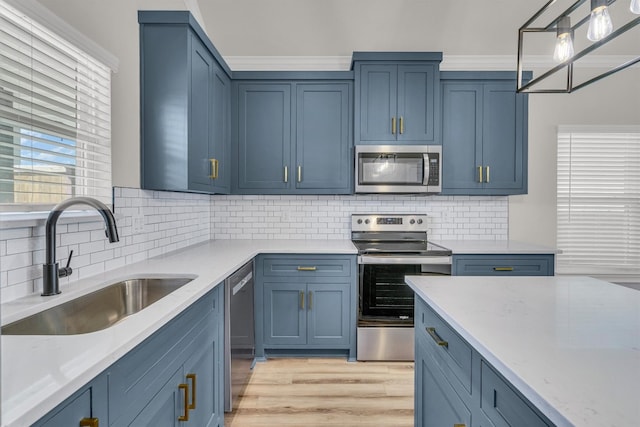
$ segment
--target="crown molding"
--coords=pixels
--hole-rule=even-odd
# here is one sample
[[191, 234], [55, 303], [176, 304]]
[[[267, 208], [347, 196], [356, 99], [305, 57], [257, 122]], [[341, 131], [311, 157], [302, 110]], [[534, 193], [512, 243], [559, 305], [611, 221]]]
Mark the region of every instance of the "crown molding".
[[[232, 70], [237, 71], [343, 71], [350, 69], [351, 56], [225, 56], [224, 58]], [[485, 71], [516, 70], [516, 55], [451, 55], [443, 54], [443, 60], [440, 65], [440, 70], [447, 71]], [[581, 68], [612, 68], [632, 59], [632, 56], [622, 55], [596, 55], [582, 59], [575, 64]], [[537, 68], [548, 69], [556, 65], [551, 57], [544, 55], [526, 55], [524, 63], [526, 68]]]
[[28, 17], [38, 22], [107, 66], [111, 69], [114, 73], [118, 71], [119, 63], [119, 59], [111, 53], [72, 26], [36, 0], [4, 0], [4, 2]]

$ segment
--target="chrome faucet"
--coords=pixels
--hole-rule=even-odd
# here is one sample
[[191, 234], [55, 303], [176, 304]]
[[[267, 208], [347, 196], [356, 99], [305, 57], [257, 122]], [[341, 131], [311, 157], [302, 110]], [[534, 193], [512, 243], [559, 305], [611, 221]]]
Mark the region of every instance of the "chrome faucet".
[[59, 217], [67, 207], [79, 204], [88, 205], [96, 209], [102, 216], [106, 225], [105, 233], [110, 243], [118, 242], [119, 238], [115, 219], [108, 207], [101, 202], [95, 199], [87, 197], [74, 197], [61, 202], [52, 209], [47, 219], [45, 228], [46, 236], [46, 258], [43, 267], [43, 289], [42, 296], [52, 296], [60, 293], [59, 286], [59, 277], [64, 277], [71, 274], [72, 270], [69, 266], [71, 255], [70, 253], [68, 265], [60, 270], [56, 259], [56, 224]]

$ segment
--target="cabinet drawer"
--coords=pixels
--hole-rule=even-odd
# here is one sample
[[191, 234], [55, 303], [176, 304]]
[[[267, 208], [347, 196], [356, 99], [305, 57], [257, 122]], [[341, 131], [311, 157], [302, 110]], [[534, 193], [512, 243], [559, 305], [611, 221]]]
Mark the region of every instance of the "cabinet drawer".
[[484, 276], [493, 275], [500, 276], [504, 275], [525, 276], [549, 276], [554, 274], [554, 255], [474, 255], [470, 256], [458, 255], [453, 257], [453, 266], [452, 270], [454, 275], [467, 275]]
[[304, 277], [306, 281], [310, 278], [319, 276], [324, 277], [349, 277], [351, 274], [351, 259], [347, 257], [320, 258], [315, 256], [286, 256], [268, 257], [264, 257], [263, 268], [263, 275], [266, 277], [272, 277], [276, 276], [283, 277]]
[[554, 425], [547, 421], [535, 410], [484, 361], [481, 361], [481, 409], [494, 424], [497, 427], [548, 427]]
[[428, 348], [434, 357], [442, 366], [444, 372], [450, 379], [453, 382], [457, 381], [468, 393], [471, 393], [471, 382], [472, 348], [423, 301], [418, 297], [416, 297], [415, 310], [415, 322], [416, 334], [423, 337], [423, 341], [428, 343]]

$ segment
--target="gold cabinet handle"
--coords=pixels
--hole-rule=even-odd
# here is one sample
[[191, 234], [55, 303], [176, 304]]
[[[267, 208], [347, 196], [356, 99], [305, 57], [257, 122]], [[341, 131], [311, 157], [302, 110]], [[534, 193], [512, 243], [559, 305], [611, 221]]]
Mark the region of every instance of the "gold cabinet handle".
[[287, 183], [288, 181], [288, 167], [286, 166], [284, 166], [284, 182]]
[[299, 293], [299, 299], [300, 309], [303, 310], [304, 310], [304, 293], [305, 292], [301, 291]]
[[448, 348], [448, 342], [443, 340], [437, 335], [436, 330], [434, 327], [427, 327], [426, 330], [431, 337], [436, 343], [438, 346], [442, 346], [443, 347]]
[[478, 166], [477, 169], [478, 169], [479, 183], [482, 183], [483, 181], [483, 168], [482, 166]]
[[191, 402], [188, 407], [188, 409], [196, 409], [196, 374], [187, 374], [186, 377], [189, 380], [191, 380]]
[[454, 424], [453, 427], [466, 427], [466, 424]]
[[308, 292], [309, 296], [308, 309], [310, 310], [312, 309], [313, 301], [313, 295], [312, 291], [310, 291]]
[[392, 117], [391, 122], [391, 130], [393, 135], [397, 134], [396, 133], [396, 118], [394, 117]]
[[402, 116], [400, 116], [399, 119], [399, 133], [402, 134], [404, 133], [404, 121]]
[[79, 423], [79, 427], [99, 427], [99, 419], [97, 418], [83, 418]]
[[299, 271], [316, 271], [317, 269], [317, 267], [315, 266], [298, 266], [297, 269]]
[[490, 167], [488, 166], [486, 166], [486, 183], [489, 183], [490, 181]]
[[189, 389], [187, 384], [179, 384], [178, 388], [184, 391], [184, 411], [183, 415], [178, 417], [178, 421], [189, 421]]
[[299, 165], [297, 168], [297, 181], [299, 184], [302, 180], [302, 166]]
[[208, 177], [212, 179], [217, 179], [218, 177], [219, 167], [219, 163], [217, 159], [211, 158], [213, 159], [209, 159], [211, 164], [211, 175]]
[[496, 271], [503, 271], [507, 272], [510, 271], [514, 271], [514, 268], [512, 267], [494, 267], [493, 270]]

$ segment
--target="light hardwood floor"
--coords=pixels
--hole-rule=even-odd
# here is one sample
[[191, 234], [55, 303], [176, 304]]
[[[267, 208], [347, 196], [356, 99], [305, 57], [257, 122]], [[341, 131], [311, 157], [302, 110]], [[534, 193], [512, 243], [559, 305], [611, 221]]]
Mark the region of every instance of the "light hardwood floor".
[[348, 362], [344, 359], [317, 358], [305, 359], [270, 359], [266, 362], [256, 364], [249, 383], [242, 396], [234, 404], [233, 414], [225, 414], [225, 427], [262, 426], [340, 426], [413, 427], [413, 383], [413, 362]]

